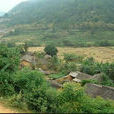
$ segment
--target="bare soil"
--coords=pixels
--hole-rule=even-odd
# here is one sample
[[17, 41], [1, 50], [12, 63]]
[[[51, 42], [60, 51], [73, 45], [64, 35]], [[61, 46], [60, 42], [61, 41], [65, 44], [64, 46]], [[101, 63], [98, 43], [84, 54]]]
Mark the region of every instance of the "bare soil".
[[4, 104], [0, 103], [0, 113], [18, 113], [18, 112], [5, 106]]

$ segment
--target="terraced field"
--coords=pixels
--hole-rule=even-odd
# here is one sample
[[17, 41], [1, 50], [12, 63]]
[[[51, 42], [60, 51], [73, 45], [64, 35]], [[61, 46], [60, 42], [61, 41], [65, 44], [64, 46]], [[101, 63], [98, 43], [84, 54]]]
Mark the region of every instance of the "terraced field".
[[[63, 47], [65, 48], [58, 47], [58, 52], [59, 50], [58, 56], [61, 58], [63, 58], [63, 54], [66, 53], [71, 53], [84, 56], [87, 57], [94, 57], [96, 61], [101, 62], [114, 62], [114, 47], [96, 47], [82, 48], [77, 48]], [[33, 52], [38, 52], [36, 51], [42, 52], [44, 48], [45, 47], [30, 47], [28, 50], [28, 51]]]

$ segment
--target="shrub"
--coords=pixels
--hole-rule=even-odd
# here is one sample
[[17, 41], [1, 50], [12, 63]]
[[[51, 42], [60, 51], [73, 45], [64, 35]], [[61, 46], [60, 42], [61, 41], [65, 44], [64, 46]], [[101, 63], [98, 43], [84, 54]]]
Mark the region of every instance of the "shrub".
[[67, 83], [64, 85], [64, 89], [61, 91], [60, 92], [57, 98], [58, 98], [58, 107], [57, 111], [61, 113], [77, 113], [75, 112], [80, 113], [113, 113], [114, 111], [114, 107], [113, 109], [114, 103], [114, 101], [108, 100], [104, 100], [104, 99], [100, 97], [94, 98], [89, 97], [85, 94], [84, 89], [79, 85], [81, 84], [71, 83]]
[[105, 74], [102, 75], [103, 81], [100, 83], [103, 85], [109, 86], [113, 86], [114, 87], [113, 79], [112, 81], [109, 77], [110, 76], [108, 76]]
[[105, 41], [96, 42], [98, 46], [110, 46], [112, 45], [108, 42], [110, 41], [105, 40]]
[[24, 68], [26, 69], [22, 69], [21, 71], [16, 72], [13, 76], [14, 81], [14, 85], [16, 93], [21, 93], [19, 92], [26, 93], [38, 88], [38, 87], [42, 86], [42, 85], [45, 81], [43, 77], [43, 74], [37, 71], [31, 71], [30, 69]]
[[18, 68], [20, 61], [20, 53], [18, 49], [19, 48], [8, 48], [4, 46], [2, 47], [0, 47], [0, 69], [3, 71], [13, 72]]
[[51, 89], [46, 88], [48, 87], [43, 87], [43, 86], [39, 88], [30, 94], [28, 94], [28, 96], [26, 98], [29, 109], [31, 109], [35, 111], [36, 112], [56, 112], [57, 107], [56, 106], [56, 101], [57, 103], [56, 99], [56, 95], [57, 95], [56, 91], [55, 91]]
[[82, 63], [81, 72], [82, 72], [92, 75], [96, 74], [101, 72], [101, 68], [100, 70], [101, 66], [99, 63], [95, 62], [96, 61], [92, 58], [89, 58], [85, 59]]
[[72, 62], [67, 62], [69, 63], [65, 63], [63, 66], [62, 71], [64, 74], [67, 74], [74, 71], [77, 71], [77, 67], [76, 63]]
[[78, 56], [74, 54], [64, 54], [64, 60], [67, 62], [72, 62], [73, 61], [78, 62], [82, 62], [83, 58], [82, 56]]
[[48, 66], [49, 69], [56, 70], [56, 71], [60, 68], [57, 68], [61, 66], [58, 66], [62, 63], [61, 62], [58, 58], [57, 56], [53, 56], [49, 61]]
[[53, 56], [57, 55], [58, 51], [56, 47], [52, 44], [53, 45], [47, 45], [44, 50], [46, 53], [47, 54]]
[[34, 54], [37, 56], [35, 57], [40, 58], [44, 58], [45, 54], [44, 52], [38, 52]]
[[72, 47], [76, 45], [75, 44], [68, 40], [63, 40], [63, 45], [66, 46]]
[[10, 72], [0, 72], [0, 96], [10, 96], [14, 94], [15, 92], [13, 84], [14, 84], [13, 80], [10, 74], [8, 73]]
[[28, 107], [25, 99], [23, 94], [21, 93], [17, 94], [15, 94], [8, 99], [8, 101], [9, 101], [11, 106], [18, 108], [22, 110], [28, 111]]
[[60, 78], [66, 76], [62, 73], [56, 73], [58, 74], [53, 74], [49, 75], [49, 78], [55, 79]]
[[101, 71], [103, 72], [108, 76], [110, 76], [108, 77], [114, 81], [114, 63], [103, 63], [105, 64], [101, 64]]
[[78, 112], [79, 113], [81, 109], [80, 106], [80, 101], [83, 100], [84, 96], [84, 92], [82, 86], [81, 88], [80, 84], [72, 83], [65, 83], [64, 85], [64, 89], [62, 90], [58, 96], [58, 110], [57, 108], [58, 112], [64, 113], [62, 112], [71, 113], [76, 112], [74, 113]]

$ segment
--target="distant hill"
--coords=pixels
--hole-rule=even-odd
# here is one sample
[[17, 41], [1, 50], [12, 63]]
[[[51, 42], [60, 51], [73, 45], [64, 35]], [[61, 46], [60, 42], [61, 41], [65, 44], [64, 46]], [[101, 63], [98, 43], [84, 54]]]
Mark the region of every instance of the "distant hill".
[[18, 5], [14, 8], [8, 13], [8, 18], [9, 16], [10, 20], [9, 24], [13, 25], [18, 24], [26, 24], [35, 22], [40, 23], [50, 23], [66, 25], [66, 26], [69, 24], [77, 24], [85, 22], [96, 22], [113, 23], [114, 25], [114, 14], [113, 16], [114, 10], [114, 0], [28, 0], [30, 1], [23, 2]]
[[6, 28], [10, 27], [14, 29], [3, 37], [4, 38], [8, 39], [8, 38], [12, 39], [12, 42], [29, 42], [29, 45], [33, 46], [39, 46], [47, 44], [52, 43], [58, 46], [72, 46], [77, 47], [98, 46], [113, 46], [114, 44], [114, 0], [29, 0], [19, 4], [6, 14], [4, 16], [1, 20], [0, 26], [4, 24], [8, 26]]

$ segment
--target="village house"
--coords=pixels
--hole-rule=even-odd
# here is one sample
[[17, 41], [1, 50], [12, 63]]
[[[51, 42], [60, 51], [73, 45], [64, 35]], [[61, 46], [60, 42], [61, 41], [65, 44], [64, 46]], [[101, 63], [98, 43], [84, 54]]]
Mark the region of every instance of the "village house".
[[91, 79], [92, 76], [87, 74], [83, 73], [76, 71], [78, 72], [74, 72], [68, 73], [70, 74], [66, 76], [58, 79], [56, 80], [58, 83], [62, 83], [70, 81], [77, 82], [78, 83], [82, 81], [83, 80], [87, 80]]
[[109, 99], [114, 100], [114, 87], [105, 86], [101, 85], [88, 83], [87, 85], [86, 83], [85, 91], [89, 96], [94, 97], [100, 96], [105, 99]]
[[36, 66], [36, 59], [34, 55], [35, 54], [30, 53], [26, 53], [28, 54], [23, 55], [21, 59], [21, 67], [28, 67], [33, 68], [33, 66]]

